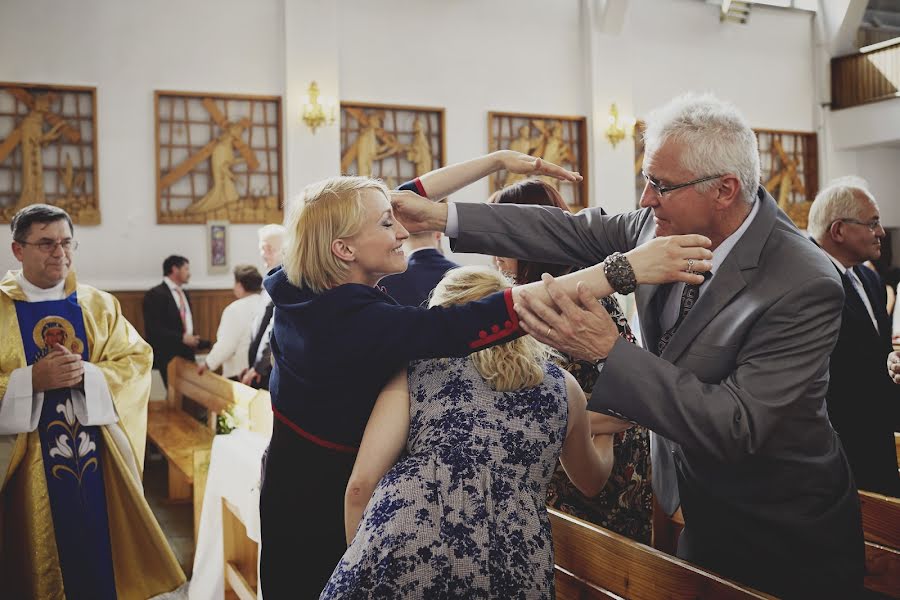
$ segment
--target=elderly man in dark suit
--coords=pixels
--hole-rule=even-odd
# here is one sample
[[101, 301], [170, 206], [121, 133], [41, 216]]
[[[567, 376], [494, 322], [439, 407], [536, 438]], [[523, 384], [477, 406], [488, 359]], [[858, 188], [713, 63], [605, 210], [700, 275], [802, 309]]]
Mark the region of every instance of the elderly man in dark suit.
[[[428, 203], [406, 192], [394, 196], [395, 212], [411, 230], [442, 229], [455, 240], [454, 250], [584, 266], [604, 260], [607, 278], [620, 293], [635, 291], [643, 338], [650, 352], [623, 342], [605, 310], [584, 294], [579, 306], [564, 296], [547, 275], [550, 305], [535, 296], [520, 301], [517, 311], [531, 335], [579, 359], [594, 361], [600, 370], [588, 408], [637, 422], [653, 431], [654, 488], [675, 484], [679, 490], [655, 489], [680, 501], [686, 526], [677, 547], [679, 556], [748, 585], [782, 597], [853, 598], [862, 587], [864, 551], [857, 490], [839, 438], [828, 420], [825, 403], [830, 355], [837, 340], [844, 297], [840, 276], [826, 256], [800, 232], [760, 184], [759, 158], [755, 135], [737, 109], [710, 96], [686, 95], [648, 115], [641, 210], [606, 217], [595, 207], [574, 215], [549, 207], [465, 203], [451, 204]], [[700, 233], [712, 240], [712, 275], [702, 284], [635, 285], [632, 267], [620, 254], [662, 235]], [[420, 188], [436, 199], [450, 193], [440, 171], [421, 177]]]
[[460, 266], [445, 258], [441, 248], [441, 240], [443, 236], [439, 231], [411, 234], [404, 244], [408, 255], [407, 268], [405, 272], [387, 276], [380, 281], [379, 285], [400, 304], [410, 306], [421, 306], [427, 301], [432, 291], [448, 270]]
[[832, 424], [840, 436], [859, 489], [900, 497], [900, 477], [897, 466], [894, 433], [900, 426], [900, 391], [893, 386], [883, 367], [885, 359], [891, 351], [892, 324], [887, 313], [885, 286], [876, 273], [862, 265], [865, 261], [878, 259], [881, 254], [881, 240], [886, 235], [880, 221], [878, 205], [863, 180], [850, 177], [836, 180], [820, 191], [810, 209], [808, 230], [814, 239], [828, 255], [841, 277], [845, 293], [839, 338], [830, 362], [830, 379], [827, 400], [828, 411]]
[[153, 349], [153, 368], [159, 370], [164, 383], [167, 383], [167, 366], [170, 360], [176, 356], [194, 360], [196, 350], [201, 342], [199, 336], [194, 334], [194, 326], [190, 300], [183, 287], [190, 279], [190, 263], [186, 257], [171, 254], [163, 263], [163, 282], [147, 291], [143, 300], [143, 309], [145, 336]]

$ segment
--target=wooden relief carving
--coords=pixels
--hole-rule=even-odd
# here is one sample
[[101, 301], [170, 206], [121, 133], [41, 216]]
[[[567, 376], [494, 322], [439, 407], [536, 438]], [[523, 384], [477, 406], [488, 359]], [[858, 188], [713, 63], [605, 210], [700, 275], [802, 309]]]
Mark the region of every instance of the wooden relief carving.
[[[588, 174], [586, 124], [586, 118], [582, 117], [490, 112], [488, 116], [489, 150], [509, 149], [539, 157], [572, 170], [579, 171], [585, 179], [579, 183], [561, 182], [552, 178], [546, 178], [547, 182], [557, 188], [570, 207], [576, 211], [587, 206]], [[490, 177], [490, 193], [525, 178], [524, 176], [501, 171]]]
[[341, 102], [341, 174], [360, 175], [381, 178], [391, 188], [444, 165], [444, 109], [437, 108]]
[[97, 192], [96, 107], [96, 88], [90, 87], [7, 83], [0, 83], [0, 222], [8, 223], [18, 210], [30, 204], [47, 203], [65, 209], [77, 225], [95, 225], [100, 223], [99, 201]]
[[281, 167], [281, 99], [276, 96], [256, 96], [157, 91], [155, 97], [157, 186], [157, 222], [163, 224], [187, 224], [221, 220], [233, 223], [267, 223], [283, 221], [283, 197]]
[[807, 133], [756, 129], [756, 133], [759, 147], [761, 172], [761, 179], [765, 187], [778, 203], [779, 207], [790, 217], [799, 228], [806, 229], [809, 209], [818, 191], [817, 152], [817, 138], [815, 133]]

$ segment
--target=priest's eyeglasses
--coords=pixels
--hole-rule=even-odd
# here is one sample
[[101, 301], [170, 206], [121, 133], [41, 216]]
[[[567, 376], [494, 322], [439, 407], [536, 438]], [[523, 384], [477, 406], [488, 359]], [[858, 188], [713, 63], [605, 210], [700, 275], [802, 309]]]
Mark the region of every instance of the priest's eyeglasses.
[[64, 251], [73, 251], [78, 249], [78, 243], [76, 240], [69, 238], [70, 239], [58, 240], [42, 240], [38, 242], [34, 242], [16, 241], [16, 243], [25, 246], [29, 245], [37, 247], [43, 254], [50, 254], [54, 252], [57, 247], [61, 247]]
[[855, 224], [862, 225], [866, 227], [873, 232], [877, 230], [881, 225], [880, 219], [876, 218], [869, 221], [862, 221], [857, 219], [851, 218], [841, 218], [836, 220], [838, 221], [845, 222]]
[[646, 182], [660, 199], [666, 194], [676, 190], [712, 180], [723, 176], [723, 174], [712, 175], [694, 180], [685, 183], [668, 186], [662, 184], [662, 183], [646, 173], [642, 171], [642, 174]]

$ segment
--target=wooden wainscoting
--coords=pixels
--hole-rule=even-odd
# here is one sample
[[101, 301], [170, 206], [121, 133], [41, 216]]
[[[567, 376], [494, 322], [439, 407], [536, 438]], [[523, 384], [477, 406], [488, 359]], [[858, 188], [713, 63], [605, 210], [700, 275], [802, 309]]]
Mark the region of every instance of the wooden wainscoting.
[[[221, 315], [225, 307], [235, 300], [232, 289], [192, 289], [187, 291], [190, 295], [195, 333], [203, 339], [207, 339], [214, 343]], [[139, 291], [110, 291], [120, 302], [124, 316], [133, 324], [142, 337], [146, 339], [142, 309], [143, 298], [146, 290]]]

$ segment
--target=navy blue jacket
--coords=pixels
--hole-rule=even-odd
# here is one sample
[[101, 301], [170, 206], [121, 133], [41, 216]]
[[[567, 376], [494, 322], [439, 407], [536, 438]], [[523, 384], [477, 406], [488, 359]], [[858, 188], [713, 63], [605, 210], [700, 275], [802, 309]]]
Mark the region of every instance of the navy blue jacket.
[[356, 452], [373, 405], [385, 383], [411, 360], [432, 357], [462, 356], [515, 338], [523, 334], [513, 307], [511, 289], [465, 305], [427, 309], [401, 306], [379, 289], [360, 284], [344, 284], [320, 294], [292, 285], [280, 267], [267, 277], [264, 284], [275, 305], [273, 331], [271, 341], [274, 363], [270, 381], [270, 390], [275, 416], [290, 426], [296, 433], [321, 446], [344, 452]]
[[409, 257], [407, 271], [385, 277], [378, 283], [393, 298], [401, 305], [412, 306], [421, 306], [426, 303], [433, 289], [448, 271], [459, 266], [459, 265], [445, 258], [436, 248], [425, 248], [414, 251]]

